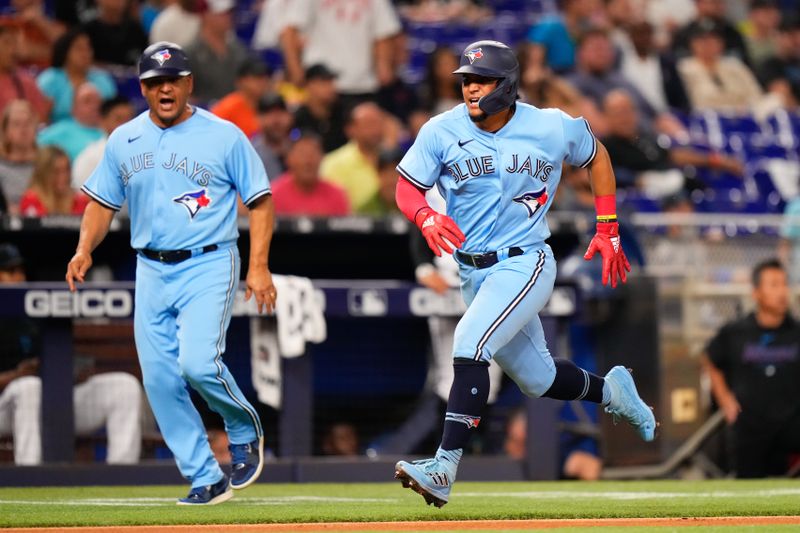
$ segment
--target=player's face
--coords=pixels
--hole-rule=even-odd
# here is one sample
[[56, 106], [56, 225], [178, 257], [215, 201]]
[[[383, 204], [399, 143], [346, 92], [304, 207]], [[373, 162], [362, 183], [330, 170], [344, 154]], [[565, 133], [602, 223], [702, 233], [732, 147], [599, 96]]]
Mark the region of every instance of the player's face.
[[188, 100], [193, 88], [193, 77], [191, 75], [182, 77], [174, 76], [163, 76], [142, 80], [141, 87], [142, 94], [147, 101], [150, 111], [150, 115], [154, 122], [161, 127], [169, 127], [177, 124], [188, 118], [191, 114], [191, 110], [188, 106]]
[[495, 89], [498, 83], [498, 79], [471, 74], [465, 74], [462, 80], [462, 95], [470, 117], [473, 122], [481, 122], [488, 117], [478, 106], [478, 102], [482, 97], [487, 95]]
[[753, 290], [753, 295], [758, 309], [773, 314], [784, 314], [788, 311], [789, 297], [789, 289], [786, 272], [777, 268], [768, 268], [761, 272], [758, 286]]

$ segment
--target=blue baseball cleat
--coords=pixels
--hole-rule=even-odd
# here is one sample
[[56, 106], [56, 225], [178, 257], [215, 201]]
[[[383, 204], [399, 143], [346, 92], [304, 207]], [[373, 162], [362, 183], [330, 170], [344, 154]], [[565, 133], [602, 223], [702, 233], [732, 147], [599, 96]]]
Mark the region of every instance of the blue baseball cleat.
[[452, 486], [456, 479], [457, 463], [461, 455], [461, 450], [444, 451], [440, 450], [435, 458], [416, 461], [412, 462], [400, 461], [395, 466], [395, 478], [401, 480], [403, 488], [410, 488], [422, 496], [428, 505], [432, 504], [439, 509], [449, 502], [449, 496]]
[[190, 491], [187, 497], [178, 500], [177, 505], [215, 505], [230, 500], [233, 496], [233, 492], [228, 477], [223, 474], [223, 478], [215, 484], [193, 488]]
[[258, 478], [262, 471], [263, 465], [263, 436], [249, 443], [243, 444], [233, 444], [229, 445], [232, 460], [231, 485], [232, 489], [243, 489], [255, 482]]
[[615, 366], [606, 374], [605, 379], [611, 388], [611, 400], [605, 411], [613, 416], [614, 422], [621, 418], [629, 422], [637, 431], [642, 439], [648, 442], [654, 440], [657, 424], [652, 410], [639, 396], [630, 371], [622, 366]]

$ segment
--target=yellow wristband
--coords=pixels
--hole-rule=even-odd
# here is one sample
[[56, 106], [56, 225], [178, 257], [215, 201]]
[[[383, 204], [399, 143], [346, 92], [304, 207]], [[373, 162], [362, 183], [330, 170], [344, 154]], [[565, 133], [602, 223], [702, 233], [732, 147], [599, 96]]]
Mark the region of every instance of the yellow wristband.
[[616, 222], [617, 222], [617, 217], [614, 213], [614, 215], [598, 215], [596, 218], [597, 222], [605, 223]]

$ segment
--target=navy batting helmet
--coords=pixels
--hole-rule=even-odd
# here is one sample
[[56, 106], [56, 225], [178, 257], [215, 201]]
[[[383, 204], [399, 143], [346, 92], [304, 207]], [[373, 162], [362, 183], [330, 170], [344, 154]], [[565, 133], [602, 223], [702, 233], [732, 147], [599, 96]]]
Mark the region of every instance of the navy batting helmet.
[[506, 45], [498, 41], [484, 40], [470, 44], [466, 47], [460, 59], [460, 67], [452, 73], [457, 74], [470, 74], [499, 79], [500, 81], [494, 90], [479, 100], [478, 105], [485, 114], [492, 115], [510, 107], [516, 100], [520, 74], [519, 64], [515, 53]]
[[140, 56], [138, 65], [139, 73], [139, 79], [143, 80], [160, 76], [176, 76], [181, 77], [191, 74], [191, 69], [188, 57], [180, 46], [170, 42], [162, 41], [153, 44], [146, 48]]

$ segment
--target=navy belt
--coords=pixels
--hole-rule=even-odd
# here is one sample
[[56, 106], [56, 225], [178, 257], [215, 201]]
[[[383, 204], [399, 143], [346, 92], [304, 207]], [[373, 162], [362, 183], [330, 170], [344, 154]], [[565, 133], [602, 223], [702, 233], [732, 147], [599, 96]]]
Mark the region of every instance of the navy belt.
[[[166, 251], [162, 250], [140, 249], [139, 251], [146, 257], [149, 259], [171, 264], [179, 263], [188, 259], [193, 255], [193, 250], [170, 250]], [[218, 249], [218, 245], [215, 244], [205, 246], [199, 251], [198, 255], [214, 251]]]
[[[456, 249], [455, 253], [459, 261], [467, 265], [480, 269], [491, 267], [499, 261], [497, 252], [496, 251], [479, 254], [469, 254]], [[508, 249], [508, 256], [511, 257], [522, 255], [524, 254], [524, 250], [518, 247], [512, 247]]]

